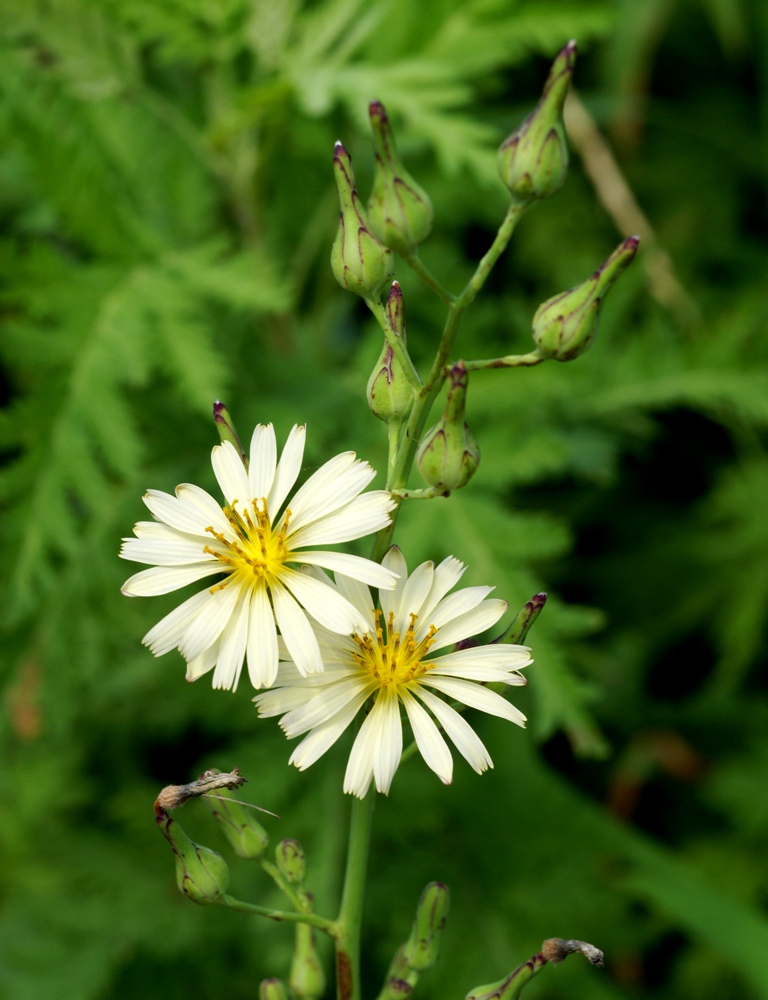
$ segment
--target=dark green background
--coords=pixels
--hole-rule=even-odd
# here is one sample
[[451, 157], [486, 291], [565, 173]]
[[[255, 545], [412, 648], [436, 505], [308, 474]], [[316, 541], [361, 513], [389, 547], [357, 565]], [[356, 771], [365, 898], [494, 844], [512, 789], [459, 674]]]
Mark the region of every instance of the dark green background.
[[[406, 934], [421, 886], [433, 878], [451, 884], [453, 905], [442, 962], [420, 984], [423, 996], [455, 997], [503, 975], [552, 935], [589, 939], [607, 952], [602, 972], [578, 958], [541, 973], [525, 995], [556, 1000], [682, 997], [768, 999], [768, 702], [765, 679], [768, 517], [765, 169], [768, 9], [760, 0], [422, 0], [48, 0], [3, 0], [0, 64], [0, 302], [5, 406], [0, 418], [3, 648], [0, 783], [0, 996], [11, 1000], [255, 996], [261, 977], [287, 974], [291, 931], [216, 908], [196, 908], [176, 893], [171, 855], [153, 824], [156, 791], [213, 766], [243, 768], [249, 798], [282, 814], [269, 833], [303, 840], [320, 910], [334, 910], [349, 803], [341, 798], [342, 748], [301, 775], [286, 766], [290, 748], [273, 722], [258, 722], [246, 683], [235, 695], [184, 684], [181, 657], [152, 658], [139, 639], [179, 598], [127, 601], [118, 589], [132, 567], [117, 560], [119, 540], [143, 514], [142, 491], [191, 480], [213, 491], [211, 401], [224, 398], [245, 435], [256, 421], [274, 421], [281, 441], [294, 422], [308, 422], [307, 470], [348, 447], [383, 468], [385, 428], [369, 415], [362, 392], [381, 340], [360, 302], [337, 287], [327, 262], [338, 216], [331, 167], [333, 140], [344, 139], [367, 196], [372, 158], [365, 117], [370, 98], [386, 103], [409, 167], [435, 201], [436, 228], [422, 250], [427, 265], [458, 291], [489, 244], [507, 203], [495, 172], [495, 146], [534, 106], [550, 60], [571, 36], [581, 45], [575, 82], [655, 232], [607, 302], [597, 345], [576, 363], [472, 375], [467, 413], [484, 455], [476, 479], [451, 500], [407, 507], [396, 535], [411, 564], [452, 553], [469, 564], [465, 582], [491, 584], [517, 608], [540, 588], [552, 596], [531, 637], [537, 662], [514, 700], [530, 716], [528, 731], [473, 717], [497, 766], [480, 779], [458, 760], [454, 786], [444, 789], [417, 757], [399, 771], [390, 797], [377, 803], [365, 941], [367, 995], [374, 996], [392, 951]], [[602, 206], [577, 152], [565, 188], [530, 211], [464, 325], [458, 354], [476, 358], [529, 350], [530, 318], [540, 301], [586, 278], [627, 232]], [[444, 319], [438, 302], [401, 266], [412, 354], [427, 365]], [[256, 901], [277, 901], [257, 871], [233, 862], [233, 892]], [[189, 833], [218, 850], [225, 847], [200, 803], [178, 814]], [[671, 298], [659, 284], [658, 264], [680, 282]]]

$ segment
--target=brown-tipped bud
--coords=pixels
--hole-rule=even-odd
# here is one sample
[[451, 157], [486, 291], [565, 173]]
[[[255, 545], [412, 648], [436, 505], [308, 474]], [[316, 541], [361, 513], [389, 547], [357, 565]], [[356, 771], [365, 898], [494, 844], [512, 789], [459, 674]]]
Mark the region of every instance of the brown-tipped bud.
[[376, 298], [391, 281], [394, 270], [392, 249], [383, 245], [373, 234], [363, 211], [357, 191], [350, 156], [342, 144], [337, 141], [334, 152], [334, 170], [340, 205], [340, 217], [339, 228], [332, 248], [331, 263], [335, 277], [342, 287], [366, 298]]
[[220, 438], [222, 442], [228, 441], [234, 446], [247, 468], [247, 457], [227, 407], [220, 400], [216, 400], [213, 405], [213, 415], [215, 424]]
[[576, 42], [571, 40], [557, 56], [552, 66], [538, 105], [523, 123], [505, 139], [498, 151], [498, 165], [501, 178], [515, 200], [524, 203], [553, 194], [562, 184], [567, 173], [568, 153], [563, 120], [563, 108], [575, 66]]
[[595, 272], [591, 277], [581, 284], [548, 300], [539, 306], [534, 316], [532, 334], [539, 353], [542, 357], [559, 361], [572, 360], [584, 353], [591, 345], [596, 335], [600, 313], [605, 296], [617, 279], [629, 265], [637, 252], [639, 237], [631, 236], [623, 241]]
[[303, 883], [306, 875], [306, 858], [301, 844], [296, 839], [286, 838], [276, 845], [275, 852], [275, 858], [277, 866], [282, 875], [292, 884], [299, 885]]
[[373, 188], [367, 207], [371, 228], [379, 240], [396, 251], [405, 254], [412, 252], [430, 233], [433, 221], [433, 212], [430, 198], [406, 170], [396, 150], [393, 132], [383, 105], [376, 100], [368, 106], [375, 149], [375, 163]]
[[448, 915], [450, 894], [447, 886], [438, 882], [432, 882], [426, 886], [420, 898], [410, 936], [403, 949], [403, 958], [411, 970], [422, 972], [432, 967], [437, 961], [441, 941]]
[[464, 419], [468, 376], [464, 363], [460, 360], [452, 367], [448, 381], [449, 385], [445, 409], [440, 421], [426, 432], [418, 448], [416, 459], [421, 474], [430, 485], [446, 492], [463, 487], [475, 473], [480, 459], [480, 450]]
[[291, 995], [285, 983], [278, 978], [269, 978], [261, 981], [259, 985], [259, 1000], [291, 1000]]
[[161, 831], [171, 845], [176, 859], [176, 873], [178, 889], [190, 900], [200, 905], [207, 905], [217, 902], [226, 891], [229, 883], [229, 871], [226, 862], [220, 855], [208, 848], [193, 842], [175, 820], [171, 819], [167, 812], [156, 809], [156, 820]]
[[222, 791], [216, 798], [205, 796], [205, 800], [237, 855], [246, 859], [259, 860], [265, 853], [269, 840], [267, 833], [245, 806]]
[[[376, 417], [384, 421], [403, 420], [408, 416], [413, 405], [414, 391], [402, 366], [389, 343], [385, 341], [382, 351], [368, 381], [366, 394], [369, 407]], [[394, 335], [401, 341], [405, 350], [406, 344], [403, 299], [399, 284], [393, 281], [387, 301], [386, 308], [387, 322]]]

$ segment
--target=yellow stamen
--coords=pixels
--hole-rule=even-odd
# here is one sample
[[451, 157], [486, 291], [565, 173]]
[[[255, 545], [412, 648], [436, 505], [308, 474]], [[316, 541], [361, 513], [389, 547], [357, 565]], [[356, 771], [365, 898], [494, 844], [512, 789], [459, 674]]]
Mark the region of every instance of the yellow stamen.
[[417, 615], [411, 613], [409, 627], [403, 637], [394, 628], [394, 616], [391, 612], [387, 619], [386, 638], [382, 624], [382, 611], [374, 609], [375, 626], [375, 637], [369, 634], [352, 636], [360, 651], [353, 654], [359, 665], [378, 681], [381, 686], [395, 691], [402, 686], [407, 686], [428, 671], [432, 664], [422, 662], [434, 642], [437, 627], [431, 624], [426, 634], [419, 642], [416, 638]]
[[279, 530], [275, 531], [272, 526], [265, 498], [251, 500], [251, 508], [239, 512], [236, 508], [237, 500], [233, 501], [232, 507], [224, 507], [223, 511], [234, 533], [234, 539], [208, 525], [206, 529], [224, 548], [224, 552], [205, 545], [204, 551], [219, 560], [228, 574], [227, 578], [211, 590], [216, 590], [227, 585], [235, 576], [255, 578], [252, 583], [270, 583], [290, 555], [285, 539], [291, 515], [290, 509], [286, 510]]

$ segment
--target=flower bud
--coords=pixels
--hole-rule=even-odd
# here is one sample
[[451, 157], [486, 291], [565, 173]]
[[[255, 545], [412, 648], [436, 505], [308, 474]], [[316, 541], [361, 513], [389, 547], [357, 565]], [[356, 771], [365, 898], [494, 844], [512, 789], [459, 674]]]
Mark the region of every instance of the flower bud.
[[268, 834], [252, 815], [250, 810], [223, 792], [216, 798], [203, 796], [214, 816], [238, 856], [247, 859], [258, 860], [264, 855], [269, 841]]
[[302, 884], [306, 875], [306, 861], [303, 849], [300, 843], [294, 839], [286, 838], [276, 845], [275, 857], [278, 870], [291, 884], [298, 885]]
[[226, 862], [220, 855], [206, 847], [194, 843], [174, 820], [162, 809], [156, 816], [156, 820], [163, 834], [170, 843], [176, 858], [176, 876], [179, 890], [192, 901], [201, 905], [206, 905], [217, 902], [226, 891], [229, 883], [229, 871]]
[[570, 41], [557, 56], [552, 66], [538, 105], [522, 124], [506, 138], [498, 150], [498, 165], [501, 178], [515, 200], [523, 203], [549, 196], [559, 189], [567, 174], [568, 155], [563, 118], [563, 108], [574, 69], [576, 53], [576, 41]]
[[[391, 346], [385, 341], [383, 349], [368, 381], [367, 388], [367, 399], [369, 407], [377, 418], [388, 422], [393, 419], [402, 420], [408, 416], [413, 404], [414, 393], [402, 365], [397, 359]], [[403, 298], [398, 282], [393, 282], [386, 304], [386, 314], [389, 325], [395, 336], [401, 339], [404, 349], [406, 345]]]
[[463, 487], [476, 471], [480, 458], [479, 448], [464, 419], [468, 375], [463, 362], [459, 360], [449, 373], [449, 386], [445, 410], [441, 420], [426, 432], [418, 448], [416, 459], [422, 475], [429, 484], [446, 492]]
[[334, 153], [334, 170], [340, 202], [340, 219], [339, 228], [332, 248], [331, 263], [335, 277], [342, 287], [364, 297], [376, 298], [391, 280], [394, 270], [392, 250], [382, 245], [371, 231], [365, 217], [355, 185], [350, 156], [342, 144], [337, 141]]
[[379, 240], [396, 251], [405, 254], [413, 251], [430, 233], [433, 221], [433, 212], [430, 198], [406, 170], [396, 150], [393, 133], [384, 106], [375, 100], [369, 107], [375, 152], [375, 162], [373, 188], [367, 207], [371, 228]]
[[422, 972], [432, 967], [437, 961], [441, 938], [447, 919], [449, 904], [449, 891], [447, 886], [437, 881], [428, 884], [422, 893], [417, 908], [415, 920], [409, 938], [404, 947], [403, 956], [409, 968], [418, 972]]
[[542, 357], [559, 361], [569, 361], [584, 353], [590, 346], [596, 334], [600, 312], [605, 295], [617, 279], [632, 261], [637, 250], [639, 238], [633, 235], [622, 242], [590, 278], [581, 284], [548, 300], [539, 306], [533, 318], [532, 334], [539, 353]]
[[295, 933], [295, 943], [289, 978], [289, 986], [293, 996], [299, 1000], [317, 1000], [325, 991], [325, 977], [319, 957], [316, 944], [314, 929], [306, 924], [297, 922]]
[[261, 981], [259, 988], [259, 1000], [291, 1000], [289, 991], [284, 982], [278, 978], [269, 978]]

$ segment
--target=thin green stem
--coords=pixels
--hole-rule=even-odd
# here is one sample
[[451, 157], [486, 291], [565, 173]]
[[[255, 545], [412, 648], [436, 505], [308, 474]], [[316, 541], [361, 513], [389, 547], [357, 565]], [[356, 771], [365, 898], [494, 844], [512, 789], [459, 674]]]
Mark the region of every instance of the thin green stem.
[[224, 905], [237, 911], [261, 916], [278, 922], [299, 923], [305, 923], [322, 931], [332, 937], [336, 937], [336, 924], [331, 920], [312, 913], [292, 911], [285, 911], [273, 908], [265, 907], [239, 900], [225, 893], [218, 901], [219, 905]]
[[311, 907], [305, 893], [293, 886], [280, 872], [276, 866], [270, 862], [263, 859], [260, 862], [260, 866], [265, 873], [273, 880], [278, 887], [289, 899], [296, 909], [298, 911], [307, 913], [311, 911]]
[[371, 832], [374, 797], [370, 792], [364, 799], [353, 798], [350, 821], [350, 838], [340, 912], [335, 927], [337, 988], [337, 1000], [360, 1000], [361, 981], [360, 972], [360, 936], [366, 874]]
[[444, 290], [437, 278], [425, 267], [417, 251], [412, 254], [403, 254], [403, 259], [408, 265], [422, 280], [428, 287], [438, 295], [445, 304], [450, 306], [455, 300], [455, 296]]
[[518, 367], [531, 367], [539, 364], [548, 359], [539, 354], [538, 350], [533, 351], [522, 355], [510, 355], [499, 358], [482, 360], [482, 359], [466, 361], [465, 366], [467, 371], [490, 369]]

